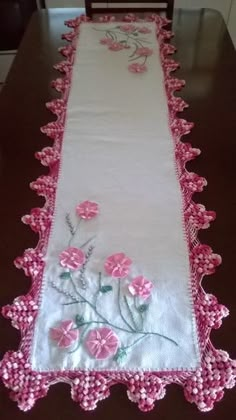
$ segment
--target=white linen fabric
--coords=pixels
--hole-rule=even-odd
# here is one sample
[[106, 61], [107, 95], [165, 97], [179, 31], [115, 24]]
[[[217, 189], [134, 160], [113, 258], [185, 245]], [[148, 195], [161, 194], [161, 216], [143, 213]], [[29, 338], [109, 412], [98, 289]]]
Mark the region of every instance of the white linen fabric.
[[[57, 188], [54, 221], [47, 250], [40, 309], [35, 324], [31, 356], [32, 368], [41, 371], [88, 369], [100, 371], [105, 370], [132, 370], [136, 371], [191, 370], [199, 366], [200, 358], [196, 325], [191, 297], [191, 280], [188, 250], [182, 217], [183, 211], [181, 192], [175, 166], [174, 145], [168, 121], [168, 109], [158, 45], [154, 23], [144, 23], [152, 32], [145, 36], [154, 52], [147, 60], [148, 71], [142, 74], [134, 74], [128, 70], [130, 50], [112, 51], [100, 43], [105, 31], [116, 27], [117, 23], [85, 23], [81, 26], [72, 78], [61, 158], [61, 167]], [[98, 296], [97, 308], [114, 324], [124, 325], [120, 317], [117, 293], [118, 281], [105, 275], [103, 266], [106, 257], [122, 251], [133, 260], [130, 277], [121, 281], [122, 293], [126, 293], [127, 285], [134, 276], [142, 275], [153, 282], [154, 286], [144, 324], [145, 331], [155, 331], [176, 341], [177, 345], [161, 337], [149, 335], [131, 348], [120, 364], [111, 357], [100, 361], [90, 356], [83, 344], [75, 351], [73, 346], [69, 349], [60, 349], [50, 337], [49, 331], [64, 320], [73, 319], [79, 314], [89, 321], [98, 319], [92, 308], [85, 304], [67, 304], [71, 300], [52, 287], [52, 283], [74, 294], [69, 280], [60, 278], [61, 268], [58, 255], [69, 246], [70, 233], [65, 222], [66, 213], [70, 213], [72, 221], [76, 225], [75, 207], [84, 200], [91, 200], [99, 204], [99, 215], [91, 221], [83, 221], [76, 236], [72, 239], [71, 246], [79, 247], [94, 234], [94, 250], [85, 274], [87, 290], [77, 289], [92, 302], [98, 283], [98, 271], [102, 272], [104, 285], [113, 285], [113, 291]], [[122, 331], [115, 331], [123, 345], [128, 346], [139, 336]], [[130, 316], [123, 307], [126, 319]], [[100, 326], [91, 325], [90, 329]]]

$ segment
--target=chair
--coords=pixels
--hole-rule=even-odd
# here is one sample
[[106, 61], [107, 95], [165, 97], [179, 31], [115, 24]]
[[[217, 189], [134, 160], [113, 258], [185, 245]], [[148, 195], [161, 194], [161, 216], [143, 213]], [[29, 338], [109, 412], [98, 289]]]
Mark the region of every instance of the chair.
[[[136, 11], [139, 12], [165, 12], [167, 18], [172, 20], [174, 4], [174, 0], [168, 0], [164, 1], [158, 0], [150, 0], [150, 4], [156, 4], [156, 6], [148, 7], [142, 7], [138, 8], [130, 6], [125, 6], [126, 3], [133, 3], [137, 4], [141, 3], [143, 5], [147, 0], [140, 1], [136, 0], [110, 0], [106, 2], [99, 0], [85, 0], [86, 15], [92, 18], [93, 13], [99, 14], [110, 13], [128, 13]], [[107, 7], [92, 7], [97, 4], [101, 4], [107, 3]], [[118, 4], [124, 4], [124, 7], [120, 8], [116, 6]], [[115, 4], [115, 6], [112, 5]]]

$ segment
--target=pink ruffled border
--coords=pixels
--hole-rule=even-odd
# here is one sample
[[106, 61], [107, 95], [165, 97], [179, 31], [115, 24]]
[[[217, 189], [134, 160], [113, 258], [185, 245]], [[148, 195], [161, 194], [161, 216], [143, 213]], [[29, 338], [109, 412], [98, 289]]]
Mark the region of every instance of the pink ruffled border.
[[[183, 216], [186, 236], [188, 241], [192, 275], [191, 284], [191, 292], [198, 329], [199, 342], [201, 353], [201, 367], [194, 372], [181, 371], [175, 372], [103, 372], [81, 371], [45, 372], [32, 371], [29, 357], [35, 319], [38, 311], [44, 264], [43, 258], [46, 252], [49, 234], [53, 219], [55, 194], [59, 170], [59, 164], [73, 63], [80, 24], [89, 20], [84, 15], [65, 23], [73, 30], [61, 37], [71, 43], [59, 50], [66, 58], [54, 67], [66, 76], [54, 80], [51, 85], [62, 94], [61, 99], [55, 99], [45, 105], [57, 116], [56, 120], [41, 128], [41, 131], [53, 140], [53, 146], [36, 153], [36, 157], [45, 166], [49, 166], [49, 175], [40, 177], [29, 186], [45, 199], [45, 207], [32, 209], [30, 215], [23, 216], [22, 221], [40, 236], [36, 249], [26, 249], [23, 255], [15, 260], [16, 267], [23, 269], [26, 275], [32, 277], [32, 285], [28, 294], [15, 299], [12, 305], [5, 306], [2, 310], [3, 315], [11, 320], [13, 326], [21, 331], [22, 338], [18, 352], [9, 351], [5, 354], [0, 364], [0, 376], [5, 386], [11, 390], [10, 397], [17, 402], [20, 409], [26, 411], [32, 407], [37, 399], [45, 396], [50, 386], [57, 382], [65, 382], [70, 384], [72, 398], [86, 410], [93, 410], [99, 401], [109, 396], [111, 386], [120, 382], [127, 386], [127, 393], [130, 400], [136, 402], [142, 411], [148, 411], [152, 409], [156, 400], [162, 399], [165, 395], [167, 385], [171, 383], [182, 385], [186, 399], [196, 404], [201, 411], [211, 410], [216, 402], [224, 396], [224, 388], [231, 388], [235, 385], [236, 373], [236, 361], [231, 360], [226, 352], [214, 348], [209, 338], [211, 330], [221, 327], [222, 318], [228, 315], [228, 309], [220, 304], [213, 295], [205, 293], [201, 285], [203, 276], [214, 273], [215, 269], [221, 262], [220, 256], [214, 253], [208, 245], [201, 244], [197, 238], [198, 230], [208, 228], [211, 221], [215, 220], [215, 212], [207, 211], [203, 205], [195, 203], [192, 199], [193, 193], [202, 191], [207, 181], [194, 173], [189, 173], [185, 167], [186, 162], [199, 155], [200, 151], [181, 141], [182, 137], [190, 132], [194, 124], [177, 117], [177, 113], [182, 111], [187, 105], [182, 99], [174, 96], [174, 92], [184, 87], [184, 81], [172, 77], [170, 73], [179, 67], [178, 63], [168, 57], [176, 49], [166, 41], [172, 37], [172, 33], [162, 28], [170, 22], [157, 15], [152, 15], [146, 20], [156, 22], [157, 34], [160, 45], [160, 53], [165, 79], [165, 85], [169, 109], [169, 120], [175, 146], [176, 168], [182, 191], [184, 213]], [[127, 15], [123, 20], [130, 21], [139, 20], [133, 15]], [[104, 16], [102, 22], [114, 20], [114, 18]]]

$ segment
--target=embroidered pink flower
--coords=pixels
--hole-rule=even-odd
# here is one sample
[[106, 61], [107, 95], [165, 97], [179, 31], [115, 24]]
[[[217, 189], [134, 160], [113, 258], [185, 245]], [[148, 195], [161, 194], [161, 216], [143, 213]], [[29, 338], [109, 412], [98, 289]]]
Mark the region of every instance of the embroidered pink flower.
[[56, 328], [51, 328], [50, 331], [50, 337], [52, 340], [57, 342], [57, 346], [61, 348], [67, 348], [71, 346], [74, 342], [78, 340], [79, 336], [79, 332], [78, 329], [75, 329], [75, 326], [72, 320], [65, 320], [67, 321], [62, 321], [60, 325]]
[[143, 73], [147, 71], [147, 67], [146, 65], [142, 65], [138, 63], [133, 63], [128, 66], [129, 71], [133, 73]]
[[140, 47], [142, 48], [138, 48], [136, 52], [137, 55], [142, 56], [151, 56], [153, 54], [153, 50], [149, 48], [145, 47]]
[[98, 205], [97, 203], [93, 202], [87, 200], [83, 202], [76, 207], [76, 211], [77, 215], [83, 219], [88, 220], [92, 219], [93, 218], [97, 215], [99, 210]]
[[97, 329], [91, 330], [88, 334], [85, 341], [85, 345], [88, 351], [94, 358], [99, 359], [105, 359], [113, 355], [117, 352], [118, 345], [119, 343], [117, 335], [108, 327], [103, 327]]
[[119, 29], [124, 32], [129, 33], [131, 33], [135, 31], [136, 30], [136, 26], [132, 24], [124, 24], [126, 25], [121, 25]]
[[123, 253], [117, 253], [107, 258], [105, 262], [104, 266], [106, 273], [114, 278], [124, 278], [129, 274], [131, 263], [132, 265], [132, 260], [129, 258]]
[[150, 297], [153, 286], [153, 283], [148, 280], [144, 277], [143, 276], [139, 276], [133, 279], [133, 280], [128, 287], [128, 288], [130, 292], [133, 296], [139, 296], [143, 298], [144, 299], [148, 299], [146, 298]]
[[152, 31], [148, 28], [144, 26], [140, 28], [138, 28], [138, 32], [144, 34], [152, 33], [150, 32]]
[[124, 47], [122, 43], [118, 42], [113, 42], [109, 44], [108, 49], [112, 51], [119, 51], [123, 49], [124, 49]]
[[103, 45], [109, 45], [113, 43], [112, 39], [110, 39], [105, 37], [101, 39], [100, 38], [100, 43]]
[[75, 270], [79, 268], [84, 264], [85, 260], [85, 256], [84, 252], [80, 249], [74, 247], [70, 247], [60, 253], [59, 257], [60, 263], [62, 267], [64, 267], [68, 268], [72, 270]]

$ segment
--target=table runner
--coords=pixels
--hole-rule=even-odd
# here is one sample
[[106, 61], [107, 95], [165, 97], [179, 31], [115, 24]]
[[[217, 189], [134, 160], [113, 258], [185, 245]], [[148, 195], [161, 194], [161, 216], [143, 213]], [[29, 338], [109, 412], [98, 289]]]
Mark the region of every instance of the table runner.
[[129, 16], [121, 23], [105, 17], [101, 23], [88, 23], [86, 18], [81, 17], [67, 23], [75, 29], [63, 37], [72, 43], [60, 49], [67, 59], [55, 67], [67, 75], [53, 82], [54, 87], [62, 93], [62, 98], [46, 105], [58, 116], [57, 121], [49, 124], [41, 130], [54, 140], [54, 146], [46, 148], [36, 154], [43, 164], [49, 166], [51, 173], [32, 183], [31, 187], [46, 198], [44, 209], [34, 209], [22, 220], [41, 236], [36, 250], [29, 249], [14, 263], [32, 277], [33, 285], [29, 293], [3, 308], [3, 314], [12, 320], [14, 326], [21, 329], [23, 338], [18, 352], [8, 352], [1, 363], [1, 375], [6, 386], [12, 389], [12, 396], [23, 410], [29, 409], [37, 398], [44, 396], [52, 382], [65, 381], [72, 385], [72, 398], [85, 409], [93, 409], [98, 401], [109, 395], [109, 386], [119, 382], [127, 384], [129, 398], [138, 403], [142, 411], [150, 410], [156, 400], [164, 397], [166, 385], [173, 382], [183, 385], [186, 398], [204, 411], [211, 409], [214, 402], [222, 397], [224, 388], [234, 386], [235, 364], [225, 352], [214, 349], [209, 339], [210, 329], [220, 327], [221, 319], [229, 313], [212, 295], [203, 293], [200, 283], [203, 275], [212, 273], [222, 260], [208, 246], [198, 243], [197, 234], [199, 229], [208, 227], [215, 214], [192, 201], [192, 193], [203, 190], [206, 180], [185, 170], [185, 163], [201, 152], [182, 142], [181, 137], [189, 132], [193, 125], [175, 116], [187, 104], [172, 94], [183, 86], [184, 82], [170, 77], [170, 72], [179, 66], [166, 56], [175, 50], [170, 44], [163, 42], [172, 35], [163, 29], [166, 20], [154, 15], [143, 23]]

